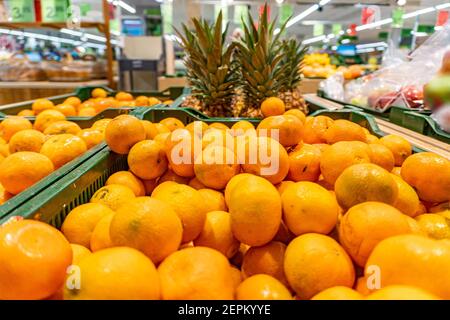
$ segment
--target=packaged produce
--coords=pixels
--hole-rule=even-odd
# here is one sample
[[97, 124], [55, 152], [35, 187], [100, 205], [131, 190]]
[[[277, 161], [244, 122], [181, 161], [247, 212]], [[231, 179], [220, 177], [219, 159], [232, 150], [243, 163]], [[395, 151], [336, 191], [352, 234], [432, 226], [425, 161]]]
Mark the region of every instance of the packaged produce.
[[0, 61], [0, 81], [43, 81], [47, 78], [45, 73], [42, 68], [40, 63], [36, 62], [32, 62], [25, 56], [19, 56], [18, 54], [14, 54], [13, 56], [7, 59]]

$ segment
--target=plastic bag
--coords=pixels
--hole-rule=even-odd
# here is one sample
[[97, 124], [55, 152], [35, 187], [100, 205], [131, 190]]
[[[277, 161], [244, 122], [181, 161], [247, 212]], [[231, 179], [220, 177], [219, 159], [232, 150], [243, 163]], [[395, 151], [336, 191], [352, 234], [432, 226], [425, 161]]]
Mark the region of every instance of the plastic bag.
[[[372, 74], [370, 80], [364, 83], [359, 89], [367, 98], [367, 103], [368, 107], [384, 112], [393, 105], [414, 108], [422, 107], [423, 101], [423, 88], [440, 70], [444, 54], [450, 47], [450, 24], [434, 34], [415, 51], [410, 55], [410, 60], [383, 68]], [[347, 85], [348, 88], [352, 88], [352, 86]], [[350, 95], [346, 93], [346, 97]], [[346, 102], [351, 103], [347, 99]]]
[[338, 72], [333, 75], [329, 76], [326, 80], [321, 81], [319, 85], [319, 89], [323, 91], [327, 97], [339, 101], [344, 101], [344, 77], [342, 73]]
[[436, 112], [431, 115], [432, 119], [436, 121], [436, 122], [443, 131], [450, 133], [450, 105], [446, 105], [446, 106], [439, 108]]

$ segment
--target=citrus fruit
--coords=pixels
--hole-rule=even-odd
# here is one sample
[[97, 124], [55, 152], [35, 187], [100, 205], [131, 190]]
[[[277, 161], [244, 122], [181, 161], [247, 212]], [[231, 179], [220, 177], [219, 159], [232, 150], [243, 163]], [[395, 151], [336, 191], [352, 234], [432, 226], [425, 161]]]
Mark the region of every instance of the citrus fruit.
[[261, 104], [261, 111], [264, 117], [274, 116], [281, 115], [285, 112], [285, 106], [284, 101], [276, 97], [269, 97], [264, 100]]
[[366, 142], [366, 136], [364, 131], [362, 127], [355, 123], [347, 120], [340, 119], [336, 120], [328, 127], [323, 136], [328, 144], [333, 144], [340, 141], [359, 141]]
[[367, 300], [440, 300], [440, 298], [429, 292], [420, 288], [406, 285], [391, 285], [380, 289], [366, 297]]
[[241, 284], [237, 287], [236, 292], [236, 299], [239, 300], [291, 300], [292, 297], [288, 289], [280, 282], [276, 279], [268, 275], [264, 274], [259, 274], [250, 277], [241, 282]]
[[33, 102], [32, 107], [32, 109], [36, 115], [37, 115], [43, 111], [46, 110], [53, 109], [54, 107], [54, 106], [53, 102], [47, 99], [37, 99]]
[[45, 136], [46, 135], [52, 135], [63, 134], [65, 133], [77, 135], [81, 130], [81, 129], [78, 124], [74, 122], [63, 120], [62, 121], [58, 121], [54, 122], [48, 126], [47, 127], [44, 131]]
[[288, 179], [296, 182], [299, 181], [317, 181], [320, 175], [320, 161], [321, 153], [319, 149], [313, 145], [304, 144], [300, 149], [289, 154], [289, 168]]
[[102, 142], [104, 139], [104, 133], [102, 133], [102, 131], [96, 129], [90, 128], [86, 129], [82, 129], [77, 135], [79, 137], [85, 142], [87, 149], [90, 149]]
[[260, 136], [265, 136], [274, 139], [285, 147], [297, 145], [301, 141], [303, 133], [303, 123], [296, 117], [292, 115], [281, 115], [279, 116], [271, 116], [262, 120], [259, 124], [257, 128], [257, 134]]
[[369, 153], [371, 163], [375, 164], [381, 167], [390, 172], [394, 169], [395, 160], [393, 155], [389, 148], [381, 144], [369, 144], [370, 151], [370, 155]]
[[312, 297], [311, 300], [361, 300], [364, 298], [363, 295], [356, 291], [350, 288], [342, 286], [335, 286], [337, 287], [332, 287], [324, 290]]
[[38, 130], [39, 131], [44, 132], [46, 128], [55, 122], [60, 121], [66, 120], [66, 118], [64, 114], [56, 110], [46, 110], [37, 115], [33, 125], [34, 129]]
[[325, 133], [329, 127], [335, 122], [330, 118], [326, 116], [317, 116], [306, 120], [305, 123], [303, 133], [303, 141], [310, 144], [325, 143], [327, 142], [325, 138]]
[[174, 131], [177, 129], [181, 129], [185, 127], [182, 121], [176, 118], [170, 117], [169, 117], [160, 121], [160, 123], [166, 126], [170, 131]]
[[411, 217], [414, 217], [419, 214], [420, 210], [420, 201], [418, 196], [415, 190], [400, 177], [396, 175], [391, 173], [391, 175], [396, 183], [398, 188], [398, 195], [396, 200], [393, 205], [395, 207], [403, 213]]
[[86, 152], [87, 148], [85, 142], [79, 137], [75, 135], [71, 134], [59, 134], [49, 137], [44, 143], [41, 148], [40, 153], [48, 157], [53, 163], [56, 169], [71, 161]]
[[112, 219], [115, 214], [115, 211], [101, 218], [95, 226], [94, 230], [92, 231], [90, 243], [90, 249], [94, 252], [105, 248], [114, 247], [110, 237], [110, 226]]
[[111, 184], [101, 188], [96, 191], [90, 200], [91, 203], [97, 203], [105, 205], [114, 211], [120, 208], [127, 201], [135, 198], [135, 195], [132, 189], [123, 185], [115, 184]]
[[19, 132], [23, 130], [27, 130], [32, 129], [32, 125], [30, 121], [27, 119], [23, 117], [15, 116], [9, 116], [3, 120], [0, 124], [0, 137], [1, 137], [7, 142], [9, 141], [14, 134]]
[[197, 190], [200, 194], [203, 200], [203, 205], [205, 209], [206, 212], [217, 211], [227, 211], [227, 207], [225, 201], [224, 195], [220, 192], [215, 190], [204, 188], [202, 188]]
[[39, 131], [32, 129], [23, 130], [18, 132], [13, 135], [9, 141], [9, 149], [10, 153], [12, 153], [24, 151], [39, 152], [46, 139], [45, 135]]
[[407, 140], [402, 137], [396, 135], [387, 135], [379, 139], [380, 143], [390, 149], [394, 156], [396, 166], [401, 166], [405, 159], [409, 157], [412, 153], [412, 149], [411, 145]]
[[128, 164], [131, 172], [141, 179], [150, 180], [159, 177], [166, 171], [168, 163], [167, 162], [166, 156], [161, 144], [152, 140], [144, 140], [135, 144], [130, 150], [128, 156]]
[[418, 223], [421, 230], [429, 237], [435, 239], [450, 239], [450, 219], [442, 215], [429, 213], [431, 214], [422, 214], [415, 217], [415, 219]]
[[120, 115], [108, 123], [105, 130], [105, 140], [109, 147], [115, 152], [121, 154], [127, 154], [130, 150], [133, 145], [140, 141], [144, 140], [146, 136], [145, 128], [139, 120], [133, 116], [127, 115]]

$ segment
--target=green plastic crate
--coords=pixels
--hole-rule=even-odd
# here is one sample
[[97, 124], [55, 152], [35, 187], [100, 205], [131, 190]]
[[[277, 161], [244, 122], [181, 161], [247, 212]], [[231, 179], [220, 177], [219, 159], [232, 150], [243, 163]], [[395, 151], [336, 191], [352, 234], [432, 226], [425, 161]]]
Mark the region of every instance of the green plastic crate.
[[405, 110], [404, 108], [393, 107], [391, 112], [390, 121], [393, 123], [403, 127], [422, 134], [436, 139], [450, 144], [450, 134], [442, 130], [438, 125], [429, 115], [425, 114], [417, 113], [409, 109]]
[[[190, 92], [189, 88], [177, 87], [172, 87], [161, 92], [155, 91], [132, 91], [131, 94], [136, 97], [141, 95], [157, 97], [163, 101], [168, 100], [174, 100], [174, 105], [180, 105], [185, 94]], [[78, 88], [72, 93], [47, 98], [55, 104], [59, 104], [69, 97], [74, 96], [78, 97], [81, 101], [85, 101], [91, 97], [91, 92], [96, 88], [102, 88], [111, 96], [115, 95], [118, 92], [104, 86], [87, 86]], [[4, 117], [8, 115], [17, 115], [21, 111], [25, 109], [30, 109], [34, 100], [0, 106], [0, 117]]]
[[[6, 213], [0, 214], [0, 224], [13, 216], [38, 219], [59, 228], [69, 212], [77, 206], [88, 202], [97, 189], [103, 186], [109, 176], [115, 172], [128, 169], [127, 159], [126, 155], [119, 155], [114, 153], [103, 143], [100, 150], [90, 157], [89, 161], [85, 161], [76, 168], [65, 175], [40, 192], [35, 194], [19, 207]], [[175, 117], [186, 124], [196, 120], [205, 120], [199, 117], [188, 108], [178, 108], [156, 107], [145, 110], [136, 110], [132, 113], [137, 117], [155, 122], [167, 117]], [[336, 119], [347, 119], [355, 122], [365, 127], [374, 134], [381, 136], [383, 134], [379, 129], [373, 118], [363, 113], [348, 110], [334, 111], [324, 111], [316, 112], [316, 115], [326, 115]], [[215, 122], [216, 119], [205, 119], [209, 122]], [[225, 122], [222, 118], [222, 123], [230, 124], [231, 122]]]

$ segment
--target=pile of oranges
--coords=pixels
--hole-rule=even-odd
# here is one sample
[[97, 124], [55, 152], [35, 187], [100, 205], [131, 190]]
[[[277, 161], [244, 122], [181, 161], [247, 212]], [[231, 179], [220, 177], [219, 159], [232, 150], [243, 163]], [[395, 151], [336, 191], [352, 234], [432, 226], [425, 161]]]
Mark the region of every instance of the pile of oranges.
[[[399, 136], [389, 135], [379, 139], [357, 124], [344, 120], [334, 120], [325, 116], [307, 117], [299, 110], [284, 111], [284, 105], [276, 98], [269, 98], [261, 107], [266, 118], [255, 128], [250, 122], [240, 121], [229, 128], [220, 123], [208, 124], [198, 121], [185, 125], [176, 118], [166, 118], [158, 124], [121, 114], [106, 125], [104, 138], [112, 151], [127, 156], [129, 171], [115, 172], [86, 204], [79, 205], [69, 213], [59, 231], [41, 222], [29, 220], [11, 221], [0, 228], [0, 299], [302, 299], [450, 299], [450, 160], [429, 152], [413, 154], [409, 142]], [[254, 154], [264, 148], [266, 159]], [[272, 131], [278, 133], [278, 139], [271, 138]]]
[[[67, 117], [75, 116], [88, 117], [94, 116], [99, 113], [108, 108], [135, 107], [150, 107], [162, 103], [158, 98], [145, 96], [133, 97], [133, 95], [127, 92], [120, 91], [114, 96], [108, 96], [108, 92], [102, 88], [95, 88], [91, 93], [91, 98], [83, 102], [77, 97], [73, 96], [68, 98], [60, 104], [55, 105], [53, 102], [47, 99], [38, 99], [33, 102], [31, 109], [25, 109], [16, 114], [19, 116], [36, 116], [46, 110], [53, 110], [58, 111]], [[163, 103], [168, 104], [173, 102], [172, 100], [167, 100]]]

